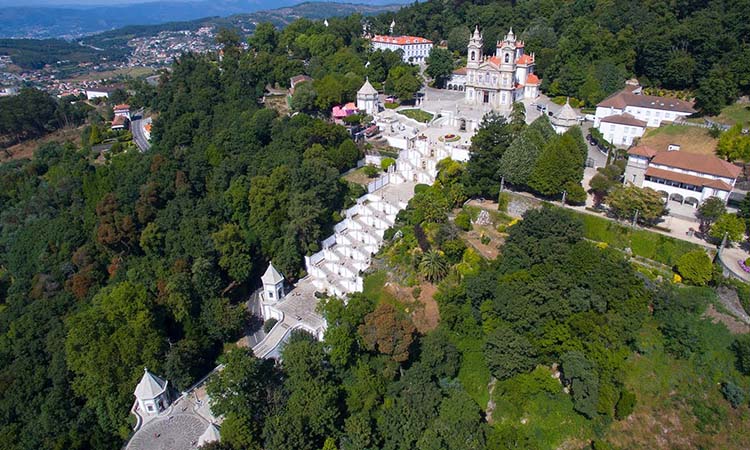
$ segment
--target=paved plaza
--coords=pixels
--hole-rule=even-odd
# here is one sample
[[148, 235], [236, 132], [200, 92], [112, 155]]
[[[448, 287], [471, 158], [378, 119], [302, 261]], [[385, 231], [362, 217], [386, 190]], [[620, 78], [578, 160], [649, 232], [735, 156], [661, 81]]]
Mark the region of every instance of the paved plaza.
[[206, 420], [195, 414], [183, 413], [175, 413], [168, 416], [160, 417], [144, 425], [133, 437], [127, 446], [125, 450], [189, 450], [196, 449], [198, 439], [210, 424]]

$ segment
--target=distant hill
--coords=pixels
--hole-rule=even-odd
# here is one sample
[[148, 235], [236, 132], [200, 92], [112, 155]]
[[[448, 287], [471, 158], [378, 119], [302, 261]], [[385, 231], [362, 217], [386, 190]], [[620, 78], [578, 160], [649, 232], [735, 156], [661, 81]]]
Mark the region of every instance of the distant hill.
[[[126, 44], [130, 39], [157, 35], [160, 31], [196, 30], [204, 26], [223, 26], [235, 28], [247, 34], [253, 32], [256, 23], [270, 22], [278, 27], [282, 28], [298, 18], [322, 19], [328, 17], [345, 16], [355, 13], [370, 15], [399, 9], [401, 5], [388, 5], [376, 6], [361, 4], [325, 2], [307, 2], [292, 6], [246, 14], [237, 14], [226, 17], [205, 17], [197, 20], [146, 25], [132, 25], [84, 37], [78, 42], [72, 42], [61, 39], [0, 39], [0, 55], [4, 54], [11, 55], [15, 64], [27, 69], [38, 69], [47, 64], [53, 64], [59, 61], [84, 62], [97, 62], [103, 60], [124, 60], [132, 51]], [[0, 29], [6, 25], [0, 22]]]
[[[0, 8], [0, 38], [59, 38], [70, 39], [132, 25], [152, 25], [178, 21], [190, 21], [207, 17], [224, 17], [236, 14], [251, 13], [278, 7], [285, 8], [300, 4], [299, 0], [201, 0], [197, 1], [161, 1], [113, 6], [15, 6]], [[351, 0], [365, 8], [382, 6], [388, 4], [405, 3], [409, 0]], [[314, 12], [319, 6], [308, 6], [308, 12]], [[322, 8], [331, 10], [336, 8]]]

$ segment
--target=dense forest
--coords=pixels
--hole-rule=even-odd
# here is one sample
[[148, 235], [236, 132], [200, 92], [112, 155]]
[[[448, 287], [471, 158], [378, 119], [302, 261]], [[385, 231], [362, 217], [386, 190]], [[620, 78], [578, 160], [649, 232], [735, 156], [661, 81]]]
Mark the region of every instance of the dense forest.
[[[283, 350], [284, 364], [275, 366], [232, 347], [248, 318], [243, 302], [270, 260], [292, 281], [304, 275], [302, 262], [363, 190], [339, 177], [362, 156], [346, 129], [319, 118], [333, 105], [351, 99], [366, 77], [388, 91], [409, 98], [420, 76], [391, 52], [368, 54], [358, 15], [322, 23], [301, 19], [280, 31], [265, 23], [258, 26], [245, 52], [236, 33], [221, 32], [222, 55], [184, 55], [163, 78], [158, 89], [131, 99], [158, 112], [150, 152], [125, 152], [102, 164], [91, 158], [92, 127], [87, 127], [81, 149], [69, 144], [42, 145], [31, 160], [0, 165], [0, 449], [117, 449], [129, 435], [131, 395], [145, 365], [183, 390], [222, 360], [227, 368], [209, 384], [217, 413], [225, 415], [222, 449], [451, 449], [554, 448], [571, 439], [576, 447], [607, 448], [611, 435], [641, 404], [643, 414], [675, 407], [701, 432], [697, 442], [706, 447], [747, 447], [741, 431], [750, 374], [750, 342], [702, 318], [723, 278], [714, 272], [708, 288], [681, 288], [641, 274], [618, 251], [584, 240], [580, 219], [550, 207], [527, 213], [523, 221], [504, 223], [505, 242], [497, 258], [481, 258], [460, 236], [472, 225], [466, 214], [450, 214], [470, 196], [497, 197], [501, 180], [552, 198], [564, 190], [579, 193], [582, 135], [577, 128], [557, 138], [544, 120], [525, 126], [521, 110], [508, 119], [489, 115], [473, 142], [474, 158], [466, 165], [444, 161], [435, 186], [421, 186], [388, 235], [381, 259], [391, 273], [403, 273], [411, 286], [427, 281], [437, 289], [440, 326], [418, 330], [405, 306], [383, 294], [382, 271], [367, 278], [365, 292], [348, 300], [326, 298], [322, 311], [330, 324], [323, 344], [296, 333]], [[468, 25], [481, 22], [490, 43], [510, 25], [523, 32], [551, 92], [581, 96], [584, 85], [595, 86], [595, 99], [608, 93], [633, 72], [655, 86], [704, 89], [705, 80], [724, 75], [733, 95], [748, 89], [739, 76], [748, 72], [723, 61], [744, 51], [745, 10], [737, 6], [624, 2], [446, 4], [430, 1], [396, 13], [398, 31], [445, 38], [462, 53]], [[644, 59], [653, 41], [695, 62], [690, 81], [677, 85]], [[290, 104], [297, 113], [288, 118], [258, 104], [267, 84], [288, 85], [289, 78], [302, 72], [315, 78], [296, 90]], [[55, 103], [41, 97], [31, 105], [14, 104], [19, 122], [29, 121], [29, 133], [43, 132], [59, 122]], [[394, 14], [371, 19], [382, 32]], [[701, 22], [701, 45], [687, 45]], [[670, 380], [667, 386], [649, 381], [654, 373]], [[670, 389], [678, 393], [666, 400], [657, 397]]]
[[549, 95], [564, 95], [578, 98], [592, 105], [619, 88], [627, 77], [635, 74], [643, 85], [674, 90], [694, 90], [700, 108], [710, 114], [716, 114], [722, 106], [750, 92], [750, 3], [743, 1], [716, 0], [707, 2], [680, 0], [676, 2], [619, 0], [608, 1], [582, 0], [562, 2], [550, 0], [514, 1], [426, 1], [379, 17], [373, 24], [376, 30], [384, 34], [392, 19], [396, 22], [395, 33], [420, 35], [437, 42], [445, 39], [450, 50], [464, 54], [470, 31], [478, 24], [484, 33], [485, 53], [494, 53], [494, 43], [504, 37], [510, 27], [526, 42], [526, 51], [536, 53], [536, 68], [543, 81], [542, 90]]

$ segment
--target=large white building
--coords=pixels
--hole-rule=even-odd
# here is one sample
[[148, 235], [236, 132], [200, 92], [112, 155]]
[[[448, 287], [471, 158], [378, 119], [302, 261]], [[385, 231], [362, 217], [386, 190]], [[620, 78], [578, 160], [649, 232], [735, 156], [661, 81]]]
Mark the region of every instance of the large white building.
[[510, 112], [513, 102], [536, 98], [539, 94], [540, 79], [534, 74], [535, 58], [534, 54], [524, 54], [525, 43], [516, 39], [515, 35], [511, 29], [502, 42], [497, 43], [494, 56], [488, 57], [483, 56], [483, 38], [477, 27], [470, 37], [467, 49], [467, 59], [465, 89], [465, 102], [472, 105], [487, 105], [493, 109], [503, 112]]
[[735, 184], [736, 179], [741, 172], [741, 168], [714, 156], [689, 153], [678, 151], [658, 151], [647, 146], [637, 146], [628, 151], [628, 160], [625, 172], [625, 182], [641, 187], [653, 189], [661, 193], [663, 197], [684, 204], [689, 204], [696, 207], [709, 197], [717, 197], [726, 202]]
[[622, 113], [605, 117], [600, 120], [598, 129], [602, 134], [605, 140], [614, 145], [629, 146], [633, 144], [634, 140], [643, 136], [647, 126], [646, 122], [638, 119], [628, 113]]
[[432, 41], [421, 37], [411, 36], [398, 36], [374, 35], [371, 40], [373, 50], [381, 50], [402, 51], [402, 57], [404, 62], [421, 63], [428, 57], [433, 45]]
[[640, 137], [647, 127], [659, 127], [664, 122], [671, 123], [678, 119], [686, 117], [696, 112], [693, 103], [674, 98], [645, 95], [640, 94], [640, 87], [636, 85], [628, 85], [626, 88], [610, 96], [597, 105], [595, 116], [594, 125], [604, 136], [607, 141], [615, 145], [630, 145], [635, 137]]

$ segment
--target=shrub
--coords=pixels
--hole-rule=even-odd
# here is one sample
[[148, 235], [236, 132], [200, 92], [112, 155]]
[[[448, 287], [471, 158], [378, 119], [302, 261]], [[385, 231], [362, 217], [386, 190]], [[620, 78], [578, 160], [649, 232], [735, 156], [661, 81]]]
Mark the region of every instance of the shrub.
[[471, 219], [468, 213], [462, 210], [456, 216], [454, 220], [455, 225], [462, 230], [467, 231], [472, 229]]
[[397, 103], [394, 102], [390, 103], [385, 103], [384, 106], [387, 109], [395, 109], [399, 107], [400, 105]]
[[264, 322], [263, 329], [265, 333], [269, 333], [274, 326], [278, 323], [278, 320], [274, 318], [271, 318]]
[[745, 375], [750, 375], [750, 335], [742, 335], [737, 337], [732, 345], [732, 349], [735, 354], [736, 360], [736, 365], [738, 370]]
[[381, 159], [381, 165], [380, 163], [381, 168], [384, 172], [388, 170], [388, 168], [396, 162], [393, 158], [388, 157]]
[[417, 194], [418, 194], [425, 191], [430, 188], [430, 185], [426, 184], [416, 184], [414, 188], [414, 193]]
[[490, 237], [486, 235], [482, 235], [480, 239], [480, 242], [484, 245], [486, 245], [490, 243], [491, 242], [491, 238]]
[[581, 204], [585, 203], [586, 199], [586, 193], [583, 187], [578, 183], [571, 182], [566, 184], [565, 189], [567, 193], [566, 198], [566, 202], [569, 204]]
[[510, 202], [510, 196], [509, 194], [505, 192], [501, 192], [498, 197], [498, 211], [507, 212], [508, 206]]
[[620, 395], [620, 397], [615, 407], [615, 414], [617, 419], [621, 420], [629, 416], [633, 411], [635, 406], [636, 400], [635, 394], [623, 389]]
[[678, 259], [677, 265], [677, 270], [685, 282], [699, 286], [704, 286], [711, 280], [713, 268], [711, 260], [704, 250], [700, 249], [696, 249], [683, 255]]
[[728, 381], [723, 383], [722, 382], [721, 391], [725, 398], [731, 405], [734, 408], [736, 408], [745, 402], [746, 395], [742, 388], [730, 381]]
[[368, 177], [371, 178], [377, 177], [380, 171], [379, 170], [376, 166], [372, 165], [367, 165], [362, 168], [363, 173]]
[[418, 287], [413, 288], [412, 292], [412, 296], [415, 300], [420, 298], [421, 292], [422, 292], [421, 287], [417, 286]]

